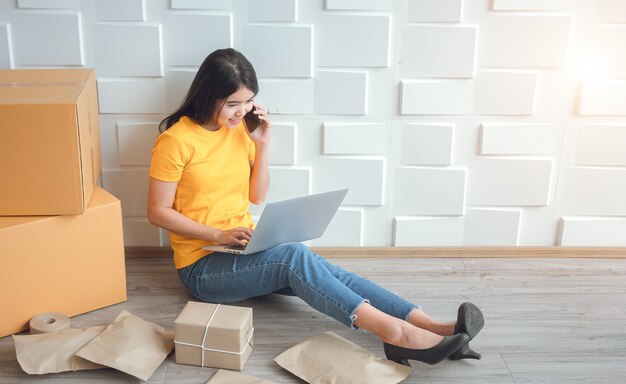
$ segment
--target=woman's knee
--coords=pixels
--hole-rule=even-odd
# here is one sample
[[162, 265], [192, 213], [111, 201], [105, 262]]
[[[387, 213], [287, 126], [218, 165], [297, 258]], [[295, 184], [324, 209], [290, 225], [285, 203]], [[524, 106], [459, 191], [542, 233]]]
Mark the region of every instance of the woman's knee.
[[289, 242], [291, 243], [286, 243], [278, 246], [282, 248], [284, 252], [289, 254], [290, 255], [304, 255], [304, 257], [308, 257], [312, 253], [307, 246], [302, 243], [296, 242]]
[[287, 243], [282, 245], [284, 254], [288, 255], [288, 259], [289, 263], [292, 267], [297, 266], [303, 266], [322, 265], [323, 260], [320, 256], [313, 252], [305, 245], [301, 243], [292, 242], [294, 243]]

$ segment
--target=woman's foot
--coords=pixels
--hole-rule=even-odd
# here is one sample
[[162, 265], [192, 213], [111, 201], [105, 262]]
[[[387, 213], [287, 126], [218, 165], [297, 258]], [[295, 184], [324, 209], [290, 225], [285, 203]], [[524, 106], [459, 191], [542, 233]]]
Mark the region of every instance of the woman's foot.
[[384, 348], [387, 359], [391, 360], [403, 365], [410, 366], [408, 360], [417, 360], [431, 365], [436, 364], [448, 357], [460, 349], [469, 342], [469, 336], [464, 333], [459, 333], [455, 335], [443, 337], [439, 343], [431, 347], [423, 349], [414, 349], [398, 346], [384, 342]]
[[427, 349], [438, 345], [445, 337], [429, 331], [413, 326], [405, 322], [403, 322], [398, 332], [390, 333], [387, 338], [383, 338], [384, 342], [397, 346], [409, 349]]
[[454, 332], [456, 323], [455, 321], [449, 322], [441, 322], [434, 319], [425, 313], [419, 308], [417, 308], [411, 312], [407, 319], [408, 322], [417, 327], [428, 330], [439, 335], [448, 336], [456, 334]]
[[[384, 342], [393, 345], [409, 349], [426, 349], [437, 345], [443, 340], [443, 336], [426, 329], [421, 328], [401, 319], [385, 315], [389, 317], [380, 322], [380, 325], [375, 333]], [[356, 325], [360, 327], [361, 324]]]

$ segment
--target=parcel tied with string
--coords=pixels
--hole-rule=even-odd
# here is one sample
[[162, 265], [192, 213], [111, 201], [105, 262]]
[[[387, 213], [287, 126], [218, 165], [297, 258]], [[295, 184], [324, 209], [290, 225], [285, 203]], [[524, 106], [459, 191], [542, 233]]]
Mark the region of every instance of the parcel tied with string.
[[236, 370], [242, 370], [252, 351], [253, 343], [253, 331], [252, 312], [250, 308], [189, 301], [185, 306], [175, 321], [175, 349], [176, 363], [205, 367], [222, 368]]

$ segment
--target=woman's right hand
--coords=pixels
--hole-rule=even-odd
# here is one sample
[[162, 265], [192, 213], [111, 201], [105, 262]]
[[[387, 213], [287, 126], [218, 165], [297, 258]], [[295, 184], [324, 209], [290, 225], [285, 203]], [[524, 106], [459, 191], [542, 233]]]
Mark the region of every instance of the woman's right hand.
[[245, 227], [237, 227], [231, 229], [219, 231], [216, 237], [215, 241], [222, 245], [238, 245], [245, 246], [252, 236], [253, 230], [249, 228]]

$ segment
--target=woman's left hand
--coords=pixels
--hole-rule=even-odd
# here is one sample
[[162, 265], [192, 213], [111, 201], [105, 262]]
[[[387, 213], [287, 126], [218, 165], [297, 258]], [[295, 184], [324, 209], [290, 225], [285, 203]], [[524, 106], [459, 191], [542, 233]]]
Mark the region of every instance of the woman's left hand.
[[268, 116], [268, 112], [264, 106], [255, 103], [256, 110], [253, 112], [258, 116], [261, 121], [261, 125], [257, 129], [252, 132], [247, 131], [249, 136], [256, 145], [269, 145], [271, 133], [271, 123]]

